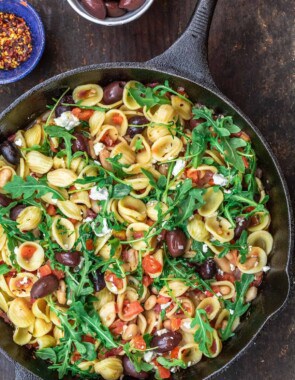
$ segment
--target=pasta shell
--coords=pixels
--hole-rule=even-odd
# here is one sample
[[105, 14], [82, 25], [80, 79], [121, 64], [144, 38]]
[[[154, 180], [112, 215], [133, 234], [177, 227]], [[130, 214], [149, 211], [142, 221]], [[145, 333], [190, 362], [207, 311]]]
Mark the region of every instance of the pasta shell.
[[[162, 137], [166, 136], [171, 134], [169, 130], [166, 126], [153, 124], [155, 125], [153, 125], [149, 126], [147, 129], [147, 136], [149, 140], [150, 141], [154, 143], [155, 142]], [[175, 134], [174, 130], [173, 132], [172, 130], [172, 134]]]
[[56, 341], [54, 337], [50, 335], [44, 335], [44, 336], [36, 338], [34, 342], [32, 340], [32, 343], [37, 343], [39, 349], [47, 348], [56, 346]]
[[22, 272], [18, 274], [14, 277], [12, 277], [9, 281], [9, 287], [11, 292], [15, 297], [19, 297], [21, 298], [26, 297], [30, 297], [30, 292], [34, 283], [38, 280], [37, 276], [34, 275], [30, 273]]
[[134, 81], [131, 81], [127, 82], [124, 88], [123, 95], [123, 102], [127, 109], [130, 110], [137, 110], [141, 108], [141, 106], [130, 96], [129, 91], [130, 88], [136, 88], [136, 85], [140, 83], [135, 81]]
[[70, 198], [71, 202], [76, 203], [74, 204], [84, 205], [88, 208], [92, 207], [91, 206], [91, 204], [88, 191], [78, 191], [80, 192], [76, 192], [70, 195]]
[[[43, 264], [44, 260], [44, 251], [42, 247], [38, 244], [34, 242], [26, 242], [21, 244], [18, 248], [16, 252], [16, 258], [17, 262], [20, 266], [22, 268], [30, 272], [36, 271]], [[28, 251], [28, 249], [30, 253], [29, 257], [23, 253]]]
[[206, 217], [211, 216], [216, 212], [223, 201], [224, 197], [222, 191], [218, 189], [216, 192], [213, 187], [209, 187], [211, 188], [208, 188], [203, 196], [203, 199], [205, 203], [198, 211], [200, 215]]
[[16, 327], [25, 328], [26, 328], [34, 324], [35, 318], [35, 317], [31, 310], [29, 303], [23, 298], [16, 298], [9, 304], [9, 308], [7, 314], [7, 315], [10, 320]]
[[55, 217], [52, 226], [51, 230], [52, 232], [52, 236], [57, 243], [64, 249], [67, 250], [71, 250], [73, 247], [76, 239], [76, 235], [74, 225], [68, 220], [64, 218]]
[[42, 136], [42, 129], [40, 124], [36, 124], [24, 132], [24, 135], [26, 142], [27, 147], [29, 148], [33, 146], [40, 145]]
[[[139, 235], [138, 233], [144, 234], [150, 230], [150, 226], [144, 223], [132, 223], [127, 227], [126, 232], [127, 239], [128, 241], [141, 239], [143, 238], [136, 238], [133, 236]], [[135, 249], [138, 250], [145, 250], [150, 247], [150, 251], [154, 249], [156, 245], [156, 237], [152, 237], [147, 239], [136, 241], [129, 244]]]
[[95, 136], [99, 131], [104, 122], [105, 118], [105, 112], [98, 111], [94, 111], [93, 115], [91, 116], [89, 120], [89, 124], [90, 132], [91, 136]]
[[164, 104], [159, 106], [157, 105], [153, 107], [148, 110], [146, 106], [144, 108], [144, 113], [147, 118], [153, 122], [161, 124], [168, 124], [172, 121], [176, 121], [177, 118], [175, 109], [169, 104]]
[[28, 165], [31, 171], [38, 174], [44, 174], [49, 172], [53, 165], [53, 159], [37, 151], [31, 151], [27, 153], [26, 158], [26, 162]]
[[81, 221], [82, 219], [81, 210], [79, 206], [73, 202], [71, 201], [59, 201], [58, 200], [57, 205], [61, 212], [69, 218]]
[[35, 321], [33, 333], [33, 336], [39, 338], [37, 337], [41, 337], [47, 334], [51, 331], [52, 327], [52, 323], [50, 322], [48, 323], [43, 319], [36, 318]]
[[122, 155], [120, 159], [119, 160], [120, 163], [124, 165], [130, 165], [134, 163], [136, 159], [136, 157], [135, 153], [126, 142], [121, 142], [121, 143], [117, 144], [113, 149], [110, 156], [112, 158], [118, 155]]
[[186, 364], [190, 363], [190, 365], [193, 365], [199, 362], [202, 358], [202, 352], [201, 352], [197, 343], [189, 343], [181, 347], [178, 353], [178, 359], [183, 360]]
[[123, 374], [123, 370], [122, 361], [119, 359], [115, 357], [109, 357], [111, 358], [104, 359], [96, 363], [94, 366], [95, 373], [99, 374], [100, 375], [106, 380], [118, 380], [121, 376]]
[[176, 158], [182, 149], [183, 148], [183, 144], [181, 140], [177, 137], [169, 135], [167, 135], [154, 142], [151, 148], [152, 153], [152, 157], [156, 160], [161, 162], [163, 161], [170, 160]]
[[30, 173], [29, 167], [24, 158], [20, 158], [20, 162], [18, 167], [17, 168], [16, 174], [22, 178], [25, 179]]
[[234, 236], [234, 230], [231, 226], [230, 222], [226, 219], [222, 217], [213, 216], [208, 218], [207, 217], [205, 224], [206, 229], [212, 234], [214, 238], [221, 242], [228, 242], [232, 240]]
[[204, 223], [201, 219], [199, 215], [196, 215], [188, 222], [187, 227], [188, 232], [193, 239], [197, 241], [202, 242], [206, 241], [209, 237], [209, 234], [206, 228]]
[[50, 314], [50, 310], [49, 306], [44, 298], [40, 298], [36, 300], [35, 301], [32, 306], [32, 311], [35, 317], [39, 319], [43, 319], [46, 323], [49, 323], [51, 321]]
[[103, 325], [107, 327], [108, 327], [115, 321], [116, 317], [116, 302], [115, 304], [114, 300], [103, 305], [99, 311], [99, 315]]
[[222, 343], [220, 339], [216, 330], [214, 330], [212, 334], [213, 342], [212, 340], [212, 345], [208, 348], [210, 355], [210, 356], [208, 357], [213, 358], [217, 357], [220, 353], [222, 349]]
[[93, 106], [100, 102], [102, 100], [103, 96], [103, 91], [102, 87], [96, 84], [85, 84], [87, 85], [82, 85], [75, 88], [73, 92], [73, 98], [75, 102], [75, 103], [79, 102], [79, 104], [86, 106]]
[[126, 115], [121, 111], [117, 109], [111, 109], [113, 110], [109, 110], [105, 115], [105, 118], [104, 123], [108, 125], [114, 126], [118, 131], [120, 136], [125, 136], [128, 126], [128, 121]]
[[41, 209], [35, 206], [28, 206], [19, 214], [16, 220], [17, 224], [18, 222], [18, 227], [20, 231], [29, 231], [33, 230], [38, 227], [42, 219], [42, 213]]
[[217, 297], [213, 296], [215, 297], [208, 297], [201, 301], [197, 308], [198, 309], [202, 309], [206, 311], [207, 316], [210, 321], [214, 319], [217, 315], [221, 308], [220, 302], [219, 302]]
[[218, 287], [220, 289], [219, 291], [221, 294], [223, 299], [230, 299], [234, 297], [236, 293], [235, 287], [234, 284], [229, 281], [215, 281], [217, 282], [213, 282], [209, 285]]
[[267, 256], [265, 252], [262, 248], [256, 247], [249, 247], [249, 252], [247, 256], [246, 262], [242, 264], [240, 261], [240, 255], [238, 258], [237, 266], [242, 273], [245, 273], [252, 274], [260, 272], [267, 263]]
[[23, 346], [27, 344], [31, 341], [32, 337], [32, 335], [29, 330], [28, 328], [21, 328], [17, 327], [13, 335], [13, 341], [17, 344], [21, 346]]
[[179, 97], [175, 95], [172, 95], [171, 98], [171, 104], [174, 109], [180, 117], [184, 120], [190, 120], [192, 115], [192, 107], [190, 103], [182, 98]]
[[175, 280], [169, 280], [168, 282], [168, 286], [169, 287], [165, 286], [160, 290], [159, 294], [166, 297], [170, 297], [170, 293], [173, 298], [182, 296], [188, 289], [189, 287], [183, 281]]
[[3, 188], [8, 182], [10, 182], [16, 173], [14, 169], [12, 167], [8, 166], [2, 166], [0, 169], [0, 189], [4, 189]]
[[[150, 146], [146, 140], [142, 135], [138, 134], [134, 136], [130, 144], [131, 149], [136, 153], [136, 162], [143, 164], [146, 164], [150, 162], [152, 158], [152, 156]], [[135, 150], [137, 140], [138, 142], [140, 139], [142, 147], [142, 149], [136, 152]]]
[[146, 207], [144, 203], [140, 200], [139, 199], [135, 199], [129, 195], [118, 201], [118, 211], [122, 218], [126, 221], [130, 223], [143, 222], [146, 220], [147, 214]]
[[51, 185], [59, 187], [67, 187], [73, 184], [73, 182], [77, 179], [77, 175], [72, 171], [68, 169], [57, 169], [52, 171], [47, 174], [47, 179], [50, 185]]
[[4, 311], [6, 314], [8, 310], [8, 297], [4, 292], [0, 292], [0, 309]]
[[248, 236], [247, 242], [249, 246], [255, 246], [263, 249], [266, 253], [268, 255], [271, 251], [273, 247], [273, 238], [271, 234], [267, 231], [261, 230], [260, 231], [256, 231], [252, 233]]
[[253, 215], [254, 216], [259, 219], [259, 223], [256, 223], [256, 224], [249, 227], [248, 226], [248, 231], [252, 232], [257, 231], [263, 230], [268, 228], [270, 224], [270, 213], [258, 212]]

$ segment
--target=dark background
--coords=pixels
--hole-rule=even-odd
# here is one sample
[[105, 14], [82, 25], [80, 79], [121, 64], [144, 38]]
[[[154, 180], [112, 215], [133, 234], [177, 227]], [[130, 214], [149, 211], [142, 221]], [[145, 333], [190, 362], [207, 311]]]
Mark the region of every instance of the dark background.
[[[293, 203], [295, 187], [295, 127], [292, 115], [294, 108], [294, 84], [295, 30], [294, 26], [295, 8], [295, 0], [219, 0], [213, 20], [209, 42], [209, 63], [214, 78], [219, 88], [243, 110], [259, 128], [269, 142], [280, 163], [287, 180]], [[141, 19], [121, 27], [102, 27], [88, 22], [75, 13], [65, 0], [30, 0], [44, 21], [47, 39], [45, 53], [38, 67], [26, 78], [14, 84], [0, 86], [0, 112], [26, 90], [54, 75], [78, 66], [113, 61], [145, 61], [162, 52], [174, 42], [184, 29], [193, 10], [196, 0], [156, 0], [152, 7]], [[285, 310], [265, 327], [249, 350], [225, 372], [215, 379], [281, 379], [288, 380], [295, 379], [295, 300], [294, 295]], [[0, 380], [14, 380], [14, 368], [7, 360], [0, 356]]]

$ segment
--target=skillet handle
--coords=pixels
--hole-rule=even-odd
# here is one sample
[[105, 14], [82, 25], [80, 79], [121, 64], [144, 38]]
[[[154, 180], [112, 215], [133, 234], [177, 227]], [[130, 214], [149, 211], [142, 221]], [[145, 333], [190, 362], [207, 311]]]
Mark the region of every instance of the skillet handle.
[[216, 91], [218, 90], [210, 73], [208, 63], [208, 41], [210, 26], [217, 0], [199, 0], [189, 24], [186, 30], [170, 48], [160, 55], [148, 61], [148, 65], [150, 64], [157, 69], [164, 71], [169, 71], [173, 74], [179, 75], [189, 79]]

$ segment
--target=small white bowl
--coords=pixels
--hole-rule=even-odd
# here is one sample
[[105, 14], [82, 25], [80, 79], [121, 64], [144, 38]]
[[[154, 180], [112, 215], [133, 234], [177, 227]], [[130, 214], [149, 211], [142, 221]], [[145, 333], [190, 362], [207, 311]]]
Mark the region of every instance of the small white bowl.
[[67, 0], [71, 7], [78, 13], [83, 17], [88, 20], [97, 24], [108, 26], [112, 26], [121, 25], [128, 23], [135, 20], [145, 13], [155, 0], [148, 0], [139, 8], [133, 11], [127, 12], [124, 16], [114, 18], [108, 17], [103, 20], [97, 18], [91, 15], [82, 5], [79, 0]]

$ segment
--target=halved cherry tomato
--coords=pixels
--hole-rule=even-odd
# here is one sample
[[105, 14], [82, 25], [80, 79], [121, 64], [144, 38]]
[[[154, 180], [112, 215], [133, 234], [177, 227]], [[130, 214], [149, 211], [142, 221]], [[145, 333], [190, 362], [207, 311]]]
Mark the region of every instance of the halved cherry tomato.
[[153, 283], [153, 280], [150, 276], [146, 275], [144, 276], [143, 277], [143, 282], [144, 286], [148, 287], [150, 285]]
[[212, 289], [215, 294], [220, 292], [220, 287], [218, 286], [212, 286]]
[[134, 347], [135, 348], [139, 350], [146, 350], [146, 344], [145, 340], [144, 340], [142, 335], [138, 335], [136, 336], [132, 339], [132, 343]]
[[46, 210], [47, 214], [51, 216], [55, 216], [57, 212], [57, 211], [55, 206], [50, 204], [47, 208]]
[[123, 280], [115, 275], [114, 273], [110, 272], [106, 272], [105, 279], [105, 280], [114, 284], [115, 285], [117, 289], [122, 289], [123, 285]]
[[180, 352], [180, 347], [178, 346], [176, 347], [171, 351], [170, 356], [172, 359], [176, 359], [178, 358], [179, 350]]
[[84, 121], [88, 121], [95, 111], [87, 109], [73, 108], [71, 112], [75, 116], [80, 120]]
[[67, 219], [74, 225], [79, 221], [77, 219], [69, 218]]
[[176, 331], [179, 330], [181, 323], [181, 318], [171, 318], [171, 329], [172, 331]]
[[123, 307], [123, 311], [124, 317], [129, 318], [137, 316], [139, 314], [145, 310], [143, 308], [138, 301], [134, 301], [127, 304]]
[[122, 334], [123, 330], [123, 328], [126, 324], [126, 322], [124, 322], [119, 319], [116, 319], [109, 328], [114, 335], [118, 335]]
[[111, 138], [108, 133], [107, 133], [103, 135], [100, 140], [102, 142], [107, 146], [110, 147], [114, 145], [115, 143]]
[[249, 163], [246, 157], [244, 156], [242, 156], [242, 158], [245, 168], [248, 169], [249, 167]]
[[40, 276], [43, 277], [51, 274], [52, 272], [52, 270], [49, 264], [44, 264], [46, 265], [41, 266], [38, 271], [39, 271]]
[[153, 220], [149, 219], [147, 219], [146, 224], [150, 225], [148, 226], [153, 226], [155, 222]]
[[160, 272], [162, 269], [162, 264], [152, 256], [150, 255], [148, 255], [144, 257], [142, 261], [142, 265], [145, 272], [149, 274], [154, 274]]
[[189, 178], [195, 183], [197, 187], [202, 187], [208, 184], [209, 185], [214, 185], [213, 176], [213, 172], [209, 170], [198, 170], [194, 168], [189, 168], [185, 173], [187, 178]]
[[236, 279], [234, 275], [229, 273], [223, 273], [222, 275], [217, 273], [216, 276], [217, 281], [229, 281], [233, 283], [237, 280]]
[[62, 270], [58, 270], [54, 269], [52, 270], [52, 274], [54, 274], [58, 279], [59, 280], [63, 279], [65, 276], [65, 274]]
[[69, 191], [72, 191], [77, 190], [75, 186], [73, 184], [71, 187], [70, 185]]
[[157, 303], [160, 304], [165, 304], [169, 302], [170, 302], [171, 299], [168, 297], [167, 297], [160, 295], [157, 299]]
[[123, 352], [123, 348], [121, 347], [116, 347], [118, 348], [114, 348], [106, 352], [104, 356], [106, 358], [115, 356], [119, 355]]
[[94, 344], [96, 341], [96, 339], [88, 335], [83, 335], [82, 337], [82, 341], [85, 342], [86, 342]]
[[87, 239], [86, 242], [86, 249], [90, 251], [93, 250], [94, 250], [94, 243], [92, 239]]
[[23, 259], [28, 260], [30, 260], [31, 259], [33, 255], [36, 251], [37, 250], [35, 246], [26, 244], [28, 245], [23, 246], [20, 253]]
[[161, 379], [169, 379], [171, 375], [169, 370], [165, 368], [161, 365], [155, 360], [153, 362], [157, 368], [158, 370], [159, 375]]
[[211, 292], [207, 290], [203, 293], [205, 293], [206, 297], [213, 297], [214, 294]]
[[71, 359], [72, 363], [74, 363], [81, 359], [81, 354], [77, 351], [75, 351], [72, 356]]
[[114, 114], [112, 118], [113, 122], [118, 125], [121, 125], [124, 119], [123, 118], [120, 114]]

